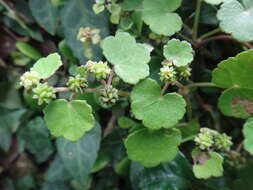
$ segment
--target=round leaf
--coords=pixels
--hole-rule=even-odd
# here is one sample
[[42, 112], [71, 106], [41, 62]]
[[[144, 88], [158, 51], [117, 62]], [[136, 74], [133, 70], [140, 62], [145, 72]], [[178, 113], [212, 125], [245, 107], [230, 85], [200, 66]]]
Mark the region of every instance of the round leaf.
[[233, 89], [229, 89], [223, 92], [219, 99], [218, 105], [220, 109], [223, 113], [224, 115], [231, 116], [239, 118], [246, 118], [250, 117], [253, 113], [253, 90], [251, 89], [243, 89], [231, 88]]
[[173, 40], [168, 41], [167, 45], [164, 46], [164, 48], [163, 53], [167, 60], [168, 60], [172, 61], [175, 66], [185, 66], [193, 61], [193, 51], [191, 46], [192, 45], [185, 41], [181, 41], [176, 39], [171, 39]]
[[45, 118], [47, 126], [51, 133], [55, 136], [62, 136], [69, 140], [74, 141], [76, 141], [82, 137], [85, 133], [93, 128], [94, 124], [94, 118], [92, 114], [92, 111], [91, 106], [86, 103], [86, 101], [82, 100], [76, 100], [69, 102], [63, 99], [58, 99], [49, 104], [44, 110]]
[[143, 125], [151, 129], [170, 128], [174, 126], [185, 114], [185, 108], [186, 104], [182, 96], [176, 93], [169, 93], [161, 97], [161, 87], [157, 84], [155, 80], [150, 79], [146, 79], [135, 86], [131, 94], [131, 109], [135, 117], [140, 120], [143, 120]]
[[252, 73], [253, 69], [253, 50], [248, 50], [237, 55], [236, 57], [225, 60], [218, 64], [218, 67], [213, 71], [212, 76], [212, 82], [216, 84], [218, 86], [222, 88], [238, 87], [243, 88], [252, 88], [253, 90], [253, 77]]
[[225, 32], [230, 34], [235, 38], [241, 41], [247, 42], [253, 40], [253, 4], [251, 3], [245, 3], [243, 4], [236, 0], [232, 0], [228, 1], [223, 4], [218, 12], [217, 17], [220, 21], [220, 28]]
[[156, 33], [162, 35], [170, 36], [181, 30], [182, 25], [182, 21], [180, 17], [177, 13], [173, 13], [181, 4], [181, 0], [144, 0], [143, 3], [143, 20], [146, 24], [150, 26], [151, 30]]
[[181, 133], [177, 130], [172, 130], [168, 133], [163, 130], [159, 130], [151, 131], [148, 129], [141, 129], [134, 132], [127, 137], [125, 144], [127, 151], [128, 156], [131, 160], [136, 161], [140, 163], [146, 167], [153, 167], [158, 165], [162, 162], [168, 162], [174, 159], [178, 152], [178, 147], [180, 143], [181, 139]]
[[251, 118], [247, 120], [243, 127], [244, 143], [244, 148], [253, 155], [253, 118]]
[[136, 43], [135, 39], [129, 33], [118, 32], [115, 37], [111, 36], [106, 38], [103, 43], [102, 47], [103, 49], [103, 53], [109, 62], [115, 65], [115, 71], [118, 76], [125, 82], [132, 84], [136, 84], [140, 79], [143, 79], [149, 75], [149, 67], [147, 63], [150, 61], [150, 53], [143, 45]]

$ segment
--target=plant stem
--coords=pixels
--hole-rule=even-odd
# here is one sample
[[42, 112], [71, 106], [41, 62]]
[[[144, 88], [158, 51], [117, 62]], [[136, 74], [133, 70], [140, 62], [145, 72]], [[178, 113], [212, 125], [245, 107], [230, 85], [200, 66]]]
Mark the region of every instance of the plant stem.
[[196, 40], [197, 38], [198, 33], [199, 19], [201, 6], [202, 0], [197, 0], [195, 15], [194, 22], [193, 31], [192, 36], [193, 34], [193, 40]]
[[221, 32], [220, 28], [217, 28], [213, 30], [202, 35], [198, 38], [198, 41], [202, 40], [215, 34]]
[[114, 74], [114, 70], [112, 69], [108, 78], [107, 85], [107, 86], [111, 85]]
[[208, 82], [200, 82], [198, 83], [194, 83], [184, 86], [184, 87], [188, 89], [196, 87], [217, 87], [214, 83]]
[[161, 96], [163, 96], [163, 95], [169, 86], [171, 84], [168, 82], [166, 82], [161, 92]]
[[190, 100], [188, 96], [187, 95], [183, 95], [184, 98], [187, 104], [187, 117], [190, 122], [192, 119], [192, 105]]

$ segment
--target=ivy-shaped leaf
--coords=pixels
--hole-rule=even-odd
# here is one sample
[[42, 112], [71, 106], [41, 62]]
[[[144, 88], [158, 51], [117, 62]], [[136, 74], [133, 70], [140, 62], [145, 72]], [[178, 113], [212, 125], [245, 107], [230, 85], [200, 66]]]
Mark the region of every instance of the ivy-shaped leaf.
[[31, 69], [31, 71], [34, 71], [38, 73], [40, 78], [43, 79], [49, 78], [52, 75], [57, 71], [62, 64], [61, 58], [59, 54], [57, 53], [53, 53], [44, 58], [40, 58], [33, 66]]
[[143, 121], [143, 125], [151, 129], [170, 128], [177, 124], [178, 120], [182, 119], [185, 113], [185, 109], [186, 103], [182, 96], [176, 93], [169, 93], [162, 96], [161, 93], [161, 87], [157, 84], [155, 80], [149, 79], [145, 79], [147, 80], [142, 81], [136, 85], [131, 93], [131, 108], [132, 112], [136, 118]]
[[126, 139], [125, 144], [127, 151], [128, 157], [132, 160], [140, 163], [146, 167], [153, 167], [158, 165], [163, 162], [168, 162], [174, 159], [178, 152], [178, 147], [181, 141], [181, 135], [178, 130], [174, 129], [166, 133], [164, 130], [157, 130], [153, 131], [144, 128], [136, 131], [130, 134]]
[[244, 143], [244, 148], [253, 155], [253, 118], [251, 118], [247, 120], [243, 127]]
[[193, 61], [193, 50], [190, 43], [189, 43], [185, 41], [181, 41], [176, 39], [171, 39], [173, 40], [168, 41], [167, 45], [164, 46], [163, 53], [167, 60], [169, 60], [176, 66], [185, 66]]
[[82, 137], [85, 133], [93, 128], [94, 124], [94, 118], [92, 114], [92, 110], [91, 106], [86, 103], [86, 101], [82, 100], [74, 100], [70, 102], [68, 102], [64, 99], [59, 99], [52, 102], [44, 109], [44, 113], [47, 126], [53, 136], [62, 136], [69, 140], [74, 141], [76, 141]]
[[75, 179], [81, 184], [85, 184], [97, 158], [97, 154], [100, 146], [101, 135], [101, 131], [100, 127], [98, 123], [96, 123], [92, 130], [85, 134], [79, 141], [75, 142], [71, 142], [63, 138], [58, 138], [56, 142], [57, 146], [57, 149], [63, 163], [66, 169], [71, 175], [74, 179]]
[[29, 0], [29, 5], [33, 15], [37, 22], [45, 28], [50, 34], [54, 35], [56, 30], [57, 24], [56, 26], [57, 20], [57, 10], [52, 4], [50, 0], [42, 0], [44, 1], [38, 0]]
[[223, 175], [223, 165], [222, 167], [223, 161], [223, 157], [219, 154], [215, 152], [210, 152], [210, 154], [208, 156], [207, 153], [201, 153], [198, 155], [196, 155], [195, 159], [198, 159], [199, 163], [195, 164], [194, 163], [193, 170], [195, 177], [201, 179], [206, 179], [212, 177], [218, 177]]
[[239, 118], [248, 118], [253, 115], [253, 89], [247, 89], [231, 88], [233, 89], [228, 89], [223, 92], [219, 99], [218, 105], [220, 109], [223, 113], [224, 115], [231, 116]]
[[144, 0], [143, 3], [143, 21], [148, 25], [149, 25], [151, 30], [156, 33], [161, 35], [170, 36], [181, 30], [182, 24], [182, 20], [180, 16], [176, 13], [173, 13], [176, 9], [180, 7], [181, 3], [182, 0]]
[[245, 2], [245, 1], [242, 3], [236, 0], [229, 0], [224, 3], [221, 7], [217, 14], [217, 17], [220, 21], [220, 28], [225, 32], [230, 34], [235, 38], [241, 41], [247, 42], [253, 40], [253, 6], [252, 2], [250, 3]]
[[225, 60], [218, 64], [218, 67], [213, 71], [212, 76], [212, 82], [216, 84], [218, 86], [222, 88], [238, 87], [241, 88], [249, 88], [253, 89], [253, 73], [252, 75], [253, 67], [253, 50], [248, 50], [237, 55], [236, 57]]
[[135, 39], [129, 33], [118, 32], [115, 37], [111, 36], [106, 38], [103, 43], [102, 47], [103, 49], [103, 53], [108, 61], [114, 65], [115, 65], [115, 71], [118, 76], [125, 82], [132, 84], [136, 84], [139, 80], [143, 79], [149, 75], [149, 67], [147, 63], [150, 61], [150, 53], [143, 45], [136, 43]]

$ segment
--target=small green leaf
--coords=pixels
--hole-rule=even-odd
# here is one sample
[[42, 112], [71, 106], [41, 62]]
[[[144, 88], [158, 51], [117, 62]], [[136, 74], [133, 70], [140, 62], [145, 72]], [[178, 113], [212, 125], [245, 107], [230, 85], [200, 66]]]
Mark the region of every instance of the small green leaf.
[[212, 82], [216, 84], [218, 86], [222, 88], [238, 87], [241, 88], [249, 88], [253, 89], [253, 77], [252, 73], [253, 67], [253, 50], [249, 50], [238, 54], [236, 57], [230, 58], [219, 63], [217, 68], [213, 71], [212, 76]]
[[53, 53], [44, 58], [39, 59], [33, 66], [31, 69], [31, 71], [33, 71], [37, 72], [42, 79], [44, 79], [48, 78], [56, 72], [62, 64], [61, 58], [59, 54], [57, 53]]
[[217, 14], [217, 18], [219, 19], [220, 23], [220, 28], [225, 32], [230, 34], [235, 38], [241, 41], [247, 42], [248, 41], [252, 41], [253, 39], [253, 6], [252, 2], [250, 3], [242, 3], [236, 0], [229, 0], [224, 3], [221, 7]]
[[244, 148], [253, 155], [253, 118], [251, 118], [247, 120], [243, 127], [244, 143]]
[[151, 30], [156, 33], [161, 35], [170, 36], [181, 30], [182, 24], [182, 20], [178, 14], [177, 13], [173, 13], [181, 4], [181, 0], [144, 0], [143, 3], [143, 19], [146, 24], [149, 25]]
[[181, 133], [177, 130], [172, 130], [168, 132], [161, 130], [150, 131], [149, 129], [140, 129], [130, 134], [127, 138], [125, 142], [126, 147], [128, 156], [130, 160], [136, 161], [140, 163], [146, 167], [153, 167], [158, 165], [163, 162], [168, 162], [174, 159], [178, 152], [178, 147], [181, 141]]
[[71, 142], [63, 138], [58, 138], [56, 142], [57, 146], [57, 149], [61, 159], [62, 160], [65, 167], [72, 177], [76, 179], [79, 183], [84, 184], [88, 179], [89, 174], [91, 171], [93, 167], [96, 160], [98, 151], [99, 149], [101, 137], [101, 130], [99, 124], [96, 123], [92, 130], [90, 131], [78, 141], [76, 142]]
[[223, 161], [223, 157], [219, 154], [215, 152], [210, 152], [210, 155], [207, 155], [207, 153], [201, 153], [194, 158], [198, 160], [199, 160], [200, 163], [196, 164], [194, 164], [193, 169], [194, 175], [195, 173], [196, 178], [202, 179], [206, 179], [212, 177], [218, 177], [223, 175], [223, 167], [222, 165]]
[[94, 124], [94, 118], [92, 114], [92, 110], [91, 106], [86, 103], [86, 101], [82, 100], [76, 100], [69, 102], [63, 99], [58, 99], [49, 104], [44, 110], [45, 118], [47, 126], [53, 136], [62, 136], [69, 140], [74, 141], [76, 141], [82, 137], [86, 132], [91, 130], [93, 128]]
[[185, 113], [185, 108], [186, 104], [182, 96], [176, 93], [168, 93], [161, 97], [161, 89], [159, 85], [154, 80], [150, 79], [145, 79], [147, 80], [142, 81], [136, 85], [131, 93], [131, 108], [132, 112], [136, 118], [143, 121], [143, 125], [151, 129], [169, 128], [173, 127], [177, 124], [178, 120], [182, 119]]
[[123, 128], [124, 129], [133, 128], [141, 126], [141, 125], [142, 124], [138, 123], [130, 118], [122, 116], [123, 117], [119, 117], [118, 119], [118, 123], [119, 127]]
[[17, 49], [25, 55], [32, 59], [37, 60], [42, 57], [41, 53], [35, 48], [29, 44], [24, 42], [17, 42], [16, 45]]
[[38, 0], [29, 0], [29, 5], [33, 15], [38, 23], [44, 27], [50, 34], [54, 35], [56, 31], [57, 23], [57, 10], [52, 4], [50, 0], [42, 0], [44, 1]]
[[248, 118], [253, 115], [253, 89], [246, 89], [230, 88], [232, 89], [228, 89], [223, 92], [219, 99], [218, 105], [223, 114], [227, 116], [231, 116], [239, 118], [244, 118], [244, 119]]
[[170, 60], [176, 66], [185, 66], [193, 61], [193, 50], [190, 43], [189, 43], [185, 41], [181, 41], [176, 39], [171, 39], [173, 40], [168, 41], [167, 45], [164, 46], [164, 48], [163, 53], [167, 60]]
[[132, 84], [136, 84], [139, 80], [143, 79], [149, 75], [149, 67], [147, 63], [150, 61], [150, 53], [143, 45], [136, 43], [135, 39], [129, 33], [118, 32], [115, 37], [111, 36], [107, 37], [104, 41], [102, 47], [103, 49], [103, 53], [108, 61], [114, 65], [115, 65], [115, 71], [118, 76], [125, 82]]

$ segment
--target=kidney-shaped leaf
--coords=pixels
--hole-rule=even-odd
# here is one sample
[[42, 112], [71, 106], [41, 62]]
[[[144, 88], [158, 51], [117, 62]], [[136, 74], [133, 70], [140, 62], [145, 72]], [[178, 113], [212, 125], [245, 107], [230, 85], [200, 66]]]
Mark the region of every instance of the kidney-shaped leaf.
[[166, 128], [171, 128], [184, 116], [185, 112], [185, 108], [186, 104], [182, 96], [176, 93], [169, 93], [163, 96], [161, 94], [161, 87], [157, 84], [155, 80], [149, 79], [145, 79], [147, 80], [142, 81], [136, 85], [131, 93], [131, 108], [132, 112], [136, 118], [143, 121], [144, 126], [153, 129], [158, 129], [163, 127]]
[[115, 65], [115, 71], [118, 76], [124, 81], [131, 84], [136, 84], [139, 80], [144, 78], [149, 75], [149, 67], [147, 63], [150, 61], [150, 53], [143, 45], [136, 43], [135, 39], [129, 33], [118, 32], [115, 37], [111, 36], [106, 38], [103, 43], [102, 47], [103, 49], [103, 53], [109, 62]]
[[74, 141], [75, 141], [81, 138], [85, 133], [86, 132], [92, 129], [94, 125], [94, 118], [92, 114], [92, 110], [91, 106], [86, 103], [86, 101], [82, 100], [76, 100], [69, 102], [63, 99], [59, 99], [52, 102], [44, 109], [44, 113], [47, 126], [53, 136], [62, 136], [69, 140]]
[[243, 3], [243, 4], [236, 0], [231, 0], [227, 1], [223, 4], [218, 12], [217, 17], [220, 21], [220, 26], [223, 31], [230, 34], [235, 38], [241, 41], [249, 41], [253, 40], [253, 4], [251, 3]]
[[140, 163], [146, 167], [153, 167], [158, 165], [163, 162], [168, 162], [174, 159], [178, 152], [178, 147], [180, 143], [181, 139], [181, 135], [179, 131], [174, 129], [169, 132], [165, 132], [164, 130], [157, 130], [153, 131], [144, 128], [134, 132], [129, 135], [126, 140], [125, 144], [127, 151], [128, 157], [132, 160]]
[[218, 64], [218, 67], [213, 71], [212, 76], [212, 81], [217, 85], [222, 88], [238, 87], [243, 88], [252, 88], [253, 90], [253, 73], [252, 75], [253, 67], [253, 50], [248, 50], [237, 55], [236, 57], [225, 60]]
[[53, 53], [44, 58], [40, 58], [33, 66], [31, 69], [31, 71], [34, 71], [38, 73], [40, 78], [45, 79], [49, 77], [55, 73], [59, 68], [62, 64], [61, 58], [59, 54], [57, 53]]
[[156, 33], [162, 35], [170, 36], [181, 30], [182, 25], [182, 21], [180, 16], [176, 13], [172, 13], [181, 5], [181, 0], [144, 0], [143, 3], [143, 19], [146, 24], [150, 26], [151, 30]]

